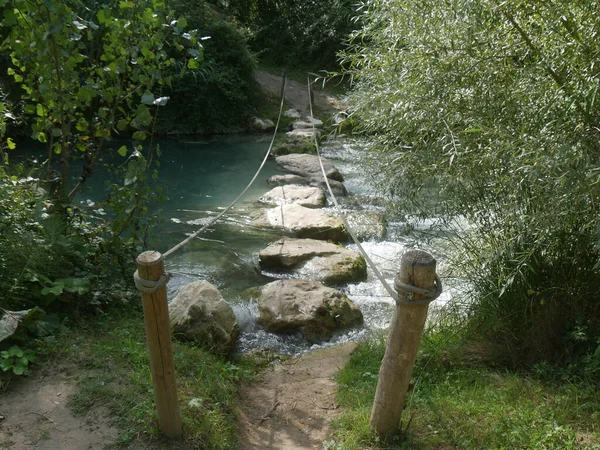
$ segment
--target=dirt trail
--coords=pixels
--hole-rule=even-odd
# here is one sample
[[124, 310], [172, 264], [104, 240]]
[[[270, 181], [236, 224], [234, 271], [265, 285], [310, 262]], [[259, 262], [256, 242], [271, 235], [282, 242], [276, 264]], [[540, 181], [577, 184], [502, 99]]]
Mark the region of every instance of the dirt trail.
[[71, 395], [75, 392], [76, 384], [74, 379], [66, 373], [60, 372], [44, 376], [36, 375], [14, 380], [7, 391], [0, 393], [0, 450], [8, 449], [13, 450], [91, 450], [102, 449], [117, 438], [119, 431], [108, 424], [106, 411], [97, 410], [85, 417], [78, 417], [72, 414], [67, 404]]
[[339, 414], [339, 405], [335, 402], [336, 389], [335, 374], [344, 366], [351, 354], [356, 349], [357, 343], [345, 343], [312, 352], [301, 357], [281, 363], [265, 374], [260, 382], [243, 390], [239, 414], [240, 420], [240, 450], [304, 450], [321, 448], [329, 433], [329, 422]]
[[[304, 116], [308, 116], [310, 113], [307, 85], [287, 78], [286, 84], [285, 99], [289, 103]], [[331, 115], [344, 108], [339, 100], [324, 91], [318, 90], [317, 86], [313, 84], [313, 106], [325, 114]], [[256, 70], [255, 77], [258, 83], [265, 89], [279, 96], [281, 88], [281, 76], [272, 74], [266, 71]]]

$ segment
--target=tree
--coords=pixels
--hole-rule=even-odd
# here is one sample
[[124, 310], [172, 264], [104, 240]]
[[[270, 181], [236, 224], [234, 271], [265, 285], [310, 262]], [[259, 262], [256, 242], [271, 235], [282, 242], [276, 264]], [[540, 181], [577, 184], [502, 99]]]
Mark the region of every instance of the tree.
[[[600, 335], [598, 290], [600, 286], [600, 224], [598, 220], [600, 196], [600, 111], [597, 92], [600, 85], [598, 0], [537, 2], [510, 0], [499, 3], [487, 0], [415, 1], [363, 1], [361, 28], [353, 34], [348, 49], [342, 54], [347, 74], [355, 83], [353, 115], [366, 133], [372, 133], [378, 160], [378, 170], [383, 173], [400, 210], [420, 216], [466, 217], [473, 227], [459, 236], [460, 257], [456, 260], [470, 280], [474, 302], [470, 311], [489, 337], [506, 344], [516, 359], [564, 361], [595, 350]], [[423, 204], [433, 194], [440, 199], [433, 212]]]
[[[2, 38], [2, 50], [9, 52], [11, 63], [7, 71], [21, 87], [25, 113], [32, 117], [32, 138], [47, 145], [48, 151], [45, 163], [48, 177], [55, 182], [54, 196], [60, 203], [68, 205], [80, 187], [91, 173], [92, 167], [106, 143], [116, 136], [132, 131], [134, 140], [144, 140], [159, 108], [168, 100], [160, 95], [163, 86], [169, 83], [177, 63], [176, 55], [185, 50], [185, 65], [193, 69], [198, 67], [202, 52], [193, 32], [185, 32], [186, 22], [184, 16], [176, 20], [170, 17], [164, 2], [159, 0], [113, 2], [92, 10], [81, 0], [0, 0], [4, 12], [0, 29], [7, 33]], [[67, 168], [76, 159], [83, 159], [82, 175], [74, 186], [69, 183]], [[124, 146], [117, 151], [123, 156], [134, 151]]]

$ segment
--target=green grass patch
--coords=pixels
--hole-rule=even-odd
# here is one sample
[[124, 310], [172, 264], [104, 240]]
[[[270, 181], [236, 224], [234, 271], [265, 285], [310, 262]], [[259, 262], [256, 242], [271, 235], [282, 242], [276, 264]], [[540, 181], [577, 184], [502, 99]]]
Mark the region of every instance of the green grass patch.
[[385, 348], [385, 337], [379, 336], [361, 344], [339, 376], [338, 400], [347, 410], [335, 421], [333, 438], [324, 447], [329, 450], [389, 449], [600, 449], [600, 394], [592, 381], [562, 381], [542, 379], [531, 374], [515, 373], [502, 368], [479, 364], [457, 357], [458, 352], [439, 351], [439, 337], [423, 343], [413, 375], [416, 385], [409, 395], [403, 416], [402, 431], [389, 442], [381, 442], [369, 429], [369, 418], [377, 382], [379, 367]]
[[158, 430], [151, 376], [142, 312], [132, 312], [122, 316], [110, 315], [92, 324], [83, 325], [63, 337], [63, 353], [56, 356], [65, 358], [78, 368], [78, 390], [69, 404], [76, 414], [85, 414], [95, 407], [101, 406], [108, 409], [115, 425], [121, 429], [121, 433], [114, 445], [118, 447], [136, 442], [145, 448], [227, 450], [236, 448], [236, 394], [241, 383], [253, 379], [256, 373], [256, 366], [249, 360], [228, 361], [214, 356], [199, 348], [176, 342], [173, 346], [184, 437], [182, 441], [170, 442], [162, 439]]

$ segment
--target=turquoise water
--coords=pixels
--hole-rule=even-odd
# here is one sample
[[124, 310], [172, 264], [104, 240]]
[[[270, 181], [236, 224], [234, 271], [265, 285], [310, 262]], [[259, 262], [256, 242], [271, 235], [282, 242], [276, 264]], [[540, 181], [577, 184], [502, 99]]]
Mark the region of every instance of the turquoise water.
[[[168, 287], [169, 298], [173, 299], [181, 286], [196, 280], [205, 279], [216, 285], [226, 299], [233, 307], [241, 327], [238, 350], [244, 352], [259, 346], [273, 347], [286, 353], [295, 354], [311, 348], [300, 336], [279, 336], [265, 332], [257, 323], [258, 309], [256, 301], [249, 301], [241, 294], [248, 288], [263, 285], [274, 280], [277, 275], [261, 272], [258, 266], [258, 252], [281, 236], [277, 233], [256, 229], [250, 225], [252, 214], [262, 207], [257, 198], [270, 189], [265, 180], [273, 174], [280, 173], [273, 159], [269, 159], [258, 179], [240, 203], [219, 222], [179, 251], [169, 256], [165, 263], [166, 270], [174, 273]], [[159, 183], [166, 189], [167, 201], [159, 206], [159, 218], [151, 238], [152, 249], [164, 252], [201, 227], [233, 201], [251, 179], [262, 160], [269, 144], [269, 137], [245, 136], [232, 136], [184, 141], [160, 141], [162, 153]], [[338, 140], [324, 144], [323, 152], [345, 176], [345, 183], [354, 201], [343, 201], [344, 213], [351, 216], [356, 209], [364, 209], [384, 214], [372, 182], [360, 161], [365, 145], [355, 141]], [[327, 345], [337, 342], [360, 339], [370, 330], [388, 327], [394, 303], [369, 268], [367, 281], [337, 287], [361, 308], [365, 319], [364, 326], [337, 334]], [[434, 246], [420, 243], [417, 236], [405, 233], [405, 224], [389, 220], [387, 236], [382, 239], [363, 242], [364, 248], [388, 282], [392, 284], [402, 253], [408, 248], [420, 247], [433, 253], [443, 265], [443, 257]], [[86, 196], [97, 197], [103, 194], [96, 178], [82, 195], [81, 202], [87, 202]], [[449, 300], [450, 294], [448, 289], [433, 307], [441, 307]], [[347, 244], [350, 249], [358, 250], [354, 244]]]

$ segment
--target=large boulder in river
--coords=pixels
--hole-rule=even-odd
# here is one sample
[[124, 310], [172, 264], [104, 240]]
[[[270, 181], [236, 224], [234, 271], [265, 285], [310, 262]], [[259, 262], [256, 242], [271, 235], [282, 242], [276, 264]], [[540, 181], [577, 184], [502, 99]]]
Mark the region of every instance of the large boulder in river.
[[300, 332], [310, 343], [315, 343], [330, 339], [335, 331], [361, 324], [363, 317], [359, 309], [345, 294], [316, 282], [305, 280], [279, 280], [268, 284], [260, 289], [259, 306], [260, 317], [259, 322], [267, 331], [278, 333], [289, 333]]
[[326, 198], [324, 192], [320, 189], [316, 187], [293, 185], [287, 185], [276, 187], [262, 196], [260, 199], [261, 202], [273, 205], [294, 204], [310, 208], [317, 208], [325, 206], [326, 202]]
[[[300, 154], [292, 154], [288, 155], [278, 156], [276, 159], [277, 164], [287, 171], [310, 179], [314, 178], [321, 179], [323, 178], [318, 156], [314, 155]], [[342, 182], [343, 178], [339, 171], [333, 165], [329, 160], [322, 158], [323, 165], [327, 178]]]
[[207, 281], [203, 280], [185, 285], [169, 305], [169, 312], [171, 329], [174, 336], [181, 339], [198, 343], [214, 353], [227, 355], [233, 350], [239, 331], [239, 326], [231, 307], [224, 299], [216, 287]]
[[301, 238], [307, 238], [339, 242], [346, 241], [348, 237], [343, 221], [335, 217], [320, 210], [307, 208], [294, 204], [287, 204], [262, 211], [259, 217], [252, 222], [254, 226], [274, 228], [279, 228]]
[[284, 237], [270, 245], [259, 253], [259, 261], [261, 268], [278, 272], [291, 272], [299, 278], [306, 278], [328, 284], [341, 284], [349, 282], [366, 280], [367, 275], [366, 264], [363, 256], [352, 250], [334, 244], [312, 239], [297, 239]]

